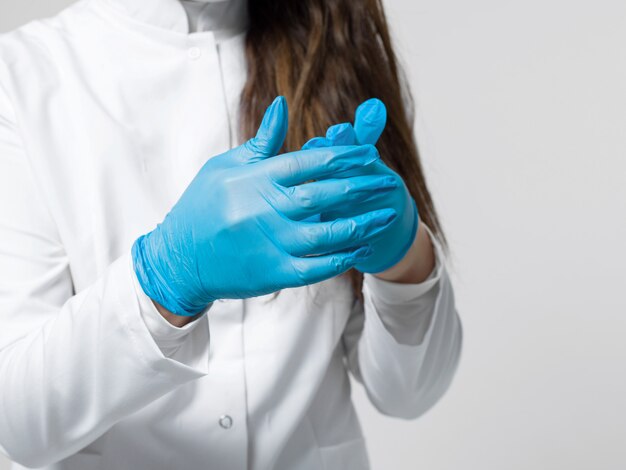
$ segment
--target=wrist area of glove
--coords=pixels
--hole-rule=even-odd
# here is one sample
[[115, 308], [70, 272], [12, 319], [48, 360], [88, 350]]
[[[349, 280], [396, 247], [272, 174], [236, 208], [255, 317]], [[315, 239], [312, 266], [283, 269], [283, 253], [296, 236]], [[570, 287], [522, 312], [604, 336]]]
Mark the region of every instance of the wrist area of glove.
[[163, 262], [152, 248], [152, 237], [156, 236], [154, 231], [139, 237], [134, 243], [131, 249], [131, 253], [135, 274], [142, 289], [147, 296], [175, 315], [186, 316], [194, 316], [202, 312], [212, 302], [208, 301], [190, 301], [190, 296], [180, 292], [174, 287], [178, 284], [171, 279], [172, 275], [170, 264], [167, 260]]
[[[408, 227], [411, 227], [407, 234], [406, 240], [392, 258], [386, 259], [384, 264], [375, 267], [371, 266], [367, 266], [368, 269], [360, 269], [359, 264], [354, 267], [361, 272], [373, 274], [383, 272], [399, 263], [406, 255], [413, 244], [417, 235], [419, 220], [419, 216], [417, 206], [414, 199], [410, 197], [411, 210], [409, 212], [411, 215], [408, 220], [401, 222]], [[386, 244], [382, 245], [382, 244], [374, 248], [379, 249], [391, 250], [393, 245]]]

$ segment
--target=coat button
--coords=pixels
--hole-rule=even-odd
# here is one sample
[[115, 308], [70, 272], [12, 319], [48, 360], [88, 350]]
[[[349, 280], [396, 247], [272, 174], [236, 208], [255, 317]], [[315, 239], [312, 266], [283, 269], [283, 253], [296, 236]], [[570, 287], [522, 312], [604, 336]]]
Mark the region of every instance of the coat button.
[[232, 418], [228, 415], [222, 415], [219, 420], [219, 423], [222, 428], [227, 429], [231, 428], [233, 423], [233, 422]]
[[193, 60], [195, 60], [199, 59], [201, 55], [201, 51], [199, 47], [192, 47], [188, 49], [188, 57]]

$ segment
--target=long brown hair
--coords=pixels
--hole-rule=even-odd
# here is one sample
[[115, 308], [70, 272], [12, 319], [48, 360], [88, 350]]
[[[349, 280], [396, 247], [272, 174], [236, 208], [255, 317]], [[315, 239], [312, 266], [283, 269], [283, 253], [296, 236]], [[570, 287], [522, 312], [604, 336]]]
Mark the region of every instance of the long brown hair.
[[[265, 109], [277, 95], [285, 96], [289, 106], [289, 128], [284, 151], [298, 150], [306, 141], [315, 136], [324, 135], [329, 125], [353, 121], [355, 108], [364, 100], [375, 97], [383, 101], [387, 107], [388, 119], [387, 125], [377, 145], [383, 161], [403, 178], [419, 209], [420, 220], [430, 228], [445, 247], [446, 241], [424, 178], [412, 129], [413, 115], [413, 102], [395, 56], [383, 7], [381, 0], [248, 0], [250, 22], [246, 40], [247, 80], [241, 96], [241, 130], [245, 139], [253, 136]], [[349, 273], [356, 295], [361, 296], [362, 274], [352, 269]]]

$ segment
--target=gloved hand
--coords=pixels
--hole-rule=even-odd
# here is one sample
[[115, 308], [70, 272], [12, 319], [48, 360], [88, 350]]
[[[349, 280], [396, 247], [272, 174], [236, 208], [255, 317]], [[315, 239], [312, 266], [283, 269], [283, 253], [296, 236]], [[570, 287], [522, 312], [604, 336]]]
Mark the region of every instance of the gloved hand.
[[[391, 191], [386, 191], [379, 198], [338, 205], [320, 213], [319, 220], [328, 221], [344, 217], [351, 217], [361, 213], [387, 207], [394, 208], [399, 216], [384, 229], [378, 232], [371, 240], [372, 255], [358, 262], [354, 267], [361, 272], [374, 273], [382, 272], [399, 262], [405, 255], [415, 239], [419, 219], [417, 207], [402, 178], [380, 159], [369, 165], [334, 174], [334, 178], [353, 178], [359, 175], [386, 175], [396, 181], [396, 188]], [[379, 99], [371, 99], [361, 104], [356, 110], [354, 127], [349, 122], [332, 126], [327, 130], [326, 136], [312, 139], [304, 145], [303, 149], [321, 148], [348, 145], [375, 145], [383, 131], [386, 124], [386, 108]]]
[[[376, 198], [395, 187], [395, 180], [384, 175], [363, 175], [339, 180], [325, 179], [338, 172], [364, 167], [380, 159], [373, 145], [352, 145], [306, 150], [275, 156], [283, 144], [287, 129], [287, 113], [285, 101], [281, 96], [267, 110], [256, 137], [242, 145], [207, 161], [161, 224], [152, 231], [138, 238], [131, 249], [135, 272], [145, 293], [174, 314], [191, 316], [201, 312], [214, 300], [225, 298], [244, 298], [266, 294], [280, 289], [314, 283], [338, 275], [367, 258], [371, 252], [367, 245], [370, 239], [390, 225], [396, 215], [395, 210], [384, 206], [330, 222], [309, 222], [302, 220], [344, 201], [354, 203], [371, 197]], [[312, 179], [318, 180], [313, 183], [299, 184]]]

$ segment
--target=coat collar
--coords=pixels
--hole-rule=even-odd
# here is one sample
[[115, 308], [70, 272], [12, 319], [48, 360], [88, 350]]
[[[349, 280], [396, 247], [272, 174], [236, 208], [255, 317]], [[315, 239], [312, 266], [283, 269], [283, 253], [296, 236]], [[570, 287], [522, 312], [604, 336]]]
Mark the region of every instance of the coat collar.
[[[162, 29], [183, 34], [189, 34], [189, 23], [186, 11], [179, 0], [102, 0], [124, 14], [142, 23]], [[247, 26], [247, 0], [223, 0], [221, 1], [205, 2], [200, 13], [199, 24], [203, 31], [212, 31], [216, 36], [227, 37], [243, 32]]]

